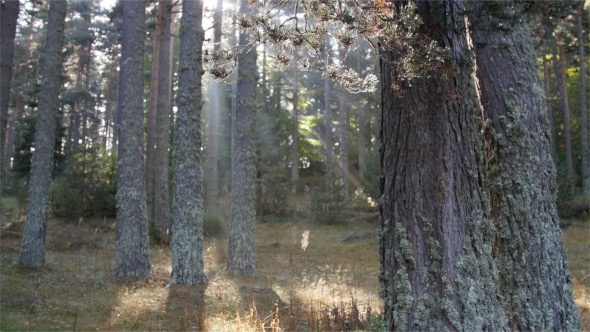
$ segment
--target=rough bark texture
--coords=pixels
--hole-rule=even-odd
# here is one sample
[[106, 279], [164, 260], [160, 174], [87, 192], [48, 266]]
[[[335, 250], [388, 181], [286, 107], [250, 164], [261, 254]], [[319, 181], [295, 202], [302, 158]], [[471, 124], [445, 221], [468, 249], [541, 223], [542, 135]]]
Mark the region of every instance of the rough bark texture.
[[117, 225], [115, 275], [119, 277], [143, 277], [149, 275], [151, 269], [150, 265], [148, 223], [147, 214], [144, 169], [143, 110], [144, 82], [143, 67], [144, 63], [145, 7], [144, 1], [123, 1], [123, 23], [122, 40], [120, 99], [120, 128], [118, 161], [117, 204], [117, 214], [116, 219]]
[[[219, 139], [221, 134], [220, 129], [220, 116], [222, 108], [221, 88], [222, 83], [215, 80], [211, 80], [210, 87], [211, 112], [209, 118], [206, 170], [207, 177], [205, 178], [206, 184], [206, 197], [205, 201], [207, 210], [211, 212], [215, 211], [218, 204], [217, 200], [219, 192], [218, 184], [219, 178], [218, 168], [219, 152]], [[222, 18], [223, 0], [217, 0], [217, 4], [214, 16], [214, 53], [220, 52], [221, 47], [222, 25]]]
[[[255, 48], [248, 47], [246, 51], [238, 56], [238, 72], [235, 135], [235, 149], [232, 153], [235, 159], [232, 180], [231, 205], [231, 215], [228, 254], [228, 270], [231, 275], [251, 275], [255, 274], [254, 245], [255, 207], [256, 189], [255, 185], [256, 171], [255, 121], [256, 111], [256, 90], [257, 78], [256, 59], [257, 55]], [[251, 12], [247, 0], [241, 0], [240, 13], [247, 14]], [[247, 45], [249, 42], [248, 33], [240, 31], [239, 45]]]
[[538, 76], [535, 54], [529, 28], [523, 21], [520, 3], [473, 2], [481, 7], [470, 10], [477, 65], [477, 75], [479, 82], [486, 126], [486, 159], [488, 179], [488, 188], [491, 198], [491, 216], [497, 229], [497, 233], [494, 245], [494, 254], [499, 274], [499, 281], [502, 304], [511, 330], [550, 330], [567, 331], [579, 329], [579, 312], [573, 301], [570, 278], [561, 236], [555, 201], [556, 197], [555, 169], [552, 161], [546, 109], [542, 86]]
[[582, 19], [584, 14], [584, 2], [580, 2], [577, 9], [577, 32], [579, 52], [580, 97], [580, 125], [581, 129], [580, 133], [581, 137], [581, 143], [582, 193], [586, 196], [590, 196], [590, 139], [588, 127], [589, 126], [588, 119], [587, 96], [587, 86], [586, 82], [585, 57], [584, 28], [582, 23]]
[[203, 248], [203, 218], [201, 160], [201, 124], [202, 96], [201, 88], [202, 66], [202, 49], [204, 34], [202, 27], [203, 1], [183, 0], [183, 5], [180, 32], [180, 49], [179, 84], [177, 101], [178, 111], [176, 120], [175, 145], [173, 162], [174, 172], [174, 184], [172, 212], [172, 268], [171, 283], [186, 284], [197, 284], [206, 283], [207, 279], [204, 271]]
[[482, 188], [483, 181], [480, 132], [481, 120], [473, 77], [472, 59], [468, 45], [461, 1], [418, 1], [417, 5], [424, 24], [420, 33], [436, 40], [449, 51], [450, 59], [445, 65], [445, 72], [432, 73], [431, 78], [416, 78], [410, 83], [401, 81], [402, 91], [396, 92], [393, 86], [393, 63], [397, 60], [391, 52], [381, 49], [382, 123], [380, 225], [381, 290], [385, 303], [385, 330], [392, 331], [418, 330], [451, 331], [455, 330], [476, 331], [486, 330], [501, 331], [506, 323], [497, 295], [497, 274], [491, 254], [493, 227], [487, 215], [487, 197]]
[[[326, 168], [326, 174], [332, 171], [333, 163], [333, 154], [332, 147], [333, 149], [332, 136], [332, 118], [330, 100], [331, 102], [331, 83], [329, 78], [325, 78], [324, 81], [324, 149], [325, 166]], [[330, 61], [330, 42], [329, 37], [330, 36], [326, 35], [325, 46], [325, 65], [327, 66]]]
[[60, 78], [63, 60], [62, 50], [64, 38], [65, 22], [67, 7], [67, 1], [51, 1], [48, 16], [47, 31], [44, 49], [41, 60], [41, 90], [39, 96], [39, 105], [37, 113], [34, 143], [35, 150], [32, 157], [30, 177], [28, 191], [28, 201], [25, 224], [22, 240], [20, 257], [19, 261], [21, 265], [32, 267], [39, 267], [45, 264], [45, 238], [47, 225], [50, 196], [51, 179], [53, 164], [57, 119], [58, 121], [59, 97], [61, 87], [60, 80], [55, 78]]
[[298, 76], [298, 58], [296, 53], [292, 62], [293, 70], [293, 95], [292, 128], [292, 134], [291, 157], [291, 181], [295, 182], [299, 180], [299, 147], [298, 143], [299, 139], [298, 105], [299, 101]]
[[170, 235], [170, 209], [169, 176], [169, 159], [170, 125], [172, 82], [171, 72], [172, 26], [172, 0], [164, 0], [159, 3], [162, 9], [160, 12], [161, 18], [161, 38], [159, 48], [159, 74], [157, 105], [156, 145], [154, 155], [153, 212], [154, 233], [156, 240], [162, 243], [168, 243]]
[[[5, 169], [4, 166], [8, 166], [8, 163], [4, 163], [5, 158], [4, 154], [8, 151], [8, 147], [5, 143], [7, 136], [8, 109], [10, 97], [10, 89], [12, 78], [12, 73], [14, 49], [14, 42], [15, 38], [17, 21], [19, 12], [19, 1], [16, 0], [0, 2], [0, 45], [3, 45], [0, 49], [0, 199], [2, 195], [3, 181]], [[0, 205], [0, 216], [2, 209]]]
[[550, 130], [550, 142], [552, 149], [552, 153], [554, 162], [557, 162], [558, 155], [557, 151], [556, 142], [557, 137], [554, 118], [550, 100], [552, 95], [551, 82], [548, 62], [547, 58], [543, 55], [543, 67], [544, 89], [545, 94], [547, 109], [547, 113], [549, 122]]
[[561, 103], [561, 111], [563, 127], [563, 133], [565, 149], [566, 174], [568, 195], [571, 197], [575, 194], [575, 176], [573, 162], [572, 143], [571, 139], [570, 120], [570, 111], [567, 91], [565, 67], [565, 54], [562, 46], [556, 46], [558, 54], [560, 55], [554, 54], [553, 62], [557, 80], [557, 85]]

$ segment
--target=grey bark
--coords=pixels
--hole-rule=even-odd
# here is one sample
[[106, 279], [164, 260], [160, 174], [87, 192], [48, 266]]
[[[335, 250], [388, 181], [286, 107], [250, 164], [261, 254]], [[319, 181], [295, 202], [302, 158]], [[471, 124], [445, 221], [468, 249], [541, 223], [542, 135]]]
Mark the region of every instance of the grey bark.
[[64, 40], [65, 20], [67, 5], [67, 1], [51, 1], [48, 16], [47, 30], [43, 54], [41, 60], [41, 89], [39, 97], [39, 104], [36, 121], [36, 129], [34, 141], [34, 151], [31, 164], [31, 170], [28, 191], [28, 201], [25, 224], [21, 245], [21, 251], [19, 261], [21, 265], [32, 267], [39, 267], [45, 265], [45, 239], [50, 198], [50, 191], [54, 152], [56, 129], [59, 113], [59, 96], [61, 88], [60, 76], [63, 63], [62, 49]]
[[[9, 150], [6, 144], [7, 137], [8, 109], [10, 97], [10, 89], [12, 78], [12, 73], [14, 49], [14, 42], [15, 38], [17, 21], [19, 13], [19, 0], [5, 1], [0, 3], [0, 45], [2, 45], [0, 52], [0, 198], [1, 200], [4, 178], [5, 166], [8, 166], [8, 163], [4, 163], [5, 158], [5, 154]], [[0, 216], [2, 209], [0, 205]]]
[[292, 134], [291, 157], [291, 182], [295, 183], [295, 182], [299, 180], [299, 149], [298, 145], [299, 137], [298, 106], [299, 100], [298, 77], [299, 75], [297, 66], [298, 58], [295, 53], [292, 63], [293, 69], [293, 99], [292, 101], [293, 105], [292, 118]]
[[116, 200], [117, 204], [117, 221], [115, 274], [118, 277], [144, 277], [150, 274], [149, 240], [144, 169], [143, 111], [144, 81], [143, 69], [144, 65], [145, 13], [145, 1], [125, 0], [123, 5], [122, 53], [120, 68], [121, 81], [119, 90], [120, 112], [120, 132], [118, 146], [118, 176]]
[[[231, 205], [231, 218], [230, 222], [227, 265], [229, 273], [233, 275], [253, 275], [255, 271], [254, 246], [255, 209], [256, 189], [255, 185], [256, 171], [256, 145], [255, 127], [256, 105], [256, 92], [257, 76], [256, 61], [257, 55], [254, 47], [247, 47], [243, 53], [239, 54], [238, 58], [236, 119], [235, 126], [235, 150], [231, 152], [235, 158], [232, 180]], [[240, 0], [240, 13], [246, 15], [252, 13], [247, 0]], [[249, 44], [249, 37], [246, 31], [240, 31], [239, 44], [245, 46]]]
[[[206, 201], [208, 211], [214, 211], [218, 201], [217, 201], [219, 190], [218, 186], [219, 176], [218, 169], [219, 151], [220, 125], [220, 117], [222, 101], [221, 92], [222, 83], [212, 80], [210, 84], [211, 90], [210, 99], [211, 97], [211, 111], [209, 119], [208, 142], [206, 168]], [[217, 0], [217, 4], [214, 16], [214, 47], [213, 52], [217, 53], [221, 50], [222, 18], [223, 0]]]
[[505, 329], [506, 323], [497, 295], [497, 275], [492, 255], [493, 226], [486, 213], [488, 201], [482, 186], [483, 178], [482, 161], [479, 152], [482, 148], [480, 111], [473, 79], [473, 68], [470, 56], [464, 18], [462, 1], [417, 1], [418, 11], [424, 22], [421, 32], [423, 38], [434, 38], [441, 45], [445, 45], [451, 58], [445, 64], [447, 68], [446, 74], [433, 72], [430, 78], [416, 78], [411, 82], [397, 82], [403, 88], [400, 94], [393, 89], [395, 76], [393, 64], [397, 59], [392, 51], [381, 49], [382, 125], [380, 230], [381, 294], [385, 301], [385, 330], [392, 331], [418, 330], [449, 331], [497, 331]]
[[587, 97], [587, 89], [585, 63], [585, 51], [584, 28], [582, 22], [584, 11], [584, 2], [580, 2], [577, 9], [577, 32], [579, 52], [579, 64], [580, 86], [580, 126], [581, 144], [582, 192], [584, 196], [590, 196], [590, 139], [588, 127], [589, 125], [588, 118]]
[[554, 162], [557, 162], [558, 155], [556, 141], [557, 138], [555, 122], [552, 109], [550, 100], [552, 95], [550, 74], [548, 60], [544, 55], [543, 58], [543, 67], [544, 89], [546, 101], [548, 118], [550, 129], [550, 142], [552, 149], [552, 153]]
[[558, 90], [561, 103], [561, 110], [565, 151], [567, 187], [568, 194], [571, 198], [575, 192], [575, 175], [574, 171], [570, 123], [570, 111], [567, 91], [565, 67], [565, 55], [563, 47], [556, 45], [557, 51], [554, 55], [553, 61], [555, 73], [556, 73]]
[[172, 212], [172, 268], [171, 283], [184, 284], [200, 284], [208, 282], [204, 271], [203, 248], [203, 216], [201, 158], [201, 112], [203, 103], [201, 90], [202, 64], [202, 48], [204, 36], [202, 25], [203, 4], [202, 0], [183, 0], [183, 5], [180, 32], [180, 49], [179, 82], [177, 101], [178, 112], [176, 117], [175, 146], [173, 159], [174, 175], [174, 182]]
[[154, 233], [156, 240], [161, 243], [165, 243], [169, 242], [170, 232], [170, 212], [169, 179], [169, 160], [170, 124], [172, 84], [171, 70], [172, 28], [172, 0], [164, 0], [160, 2], [162, 10], [160, 11], [161, 19], [161, 36], [159, 48], [159, 65], [157, 105], [156, 145], [154, 153], [154, 163], [153, 206], [152, 204], [153, 212]]
[[349, 157], [350, 135], [350, 104], [348, 98], [348, 92], [343, 89], [341, 89], [339, 96], [339, 121], [340, 129], [339, 127], [340, 137], [340, 163], [342, 188], [345, 198], [348, 198], [349, 186]]
[[556, 206], [556, 172], [552, 162], [547, 111], [542, 87], [537, 70], [536, 57], [529, 28], [525, 22], [522, 4], [473, 2], [474, 7], [469, 10], [476, 56], [477, 69], [484, 119], [487, 125], [485, 129], [487, 174], [487, 188], [491, 196], [490, 215], [497, 229], [494, 246], [494, 255], [499, 273], [500, 295], [510, 330], [579, 330], [579, 312], [573, 301], [570, 277], [561, 236]]
[[[326, 173], [332, 172], [333, 162], [333, 154], [332, 147], [333, 149], [332, 136], [332, 128], [331, 99], [331, 83], [329, 78], [325, 78], [324, 81], [324, 131], [324, 148]], [[326, 35], [325, 44], [325, 66], [329, 65], [331, 53], [330, 48], [330, 44], [329, 35]]]

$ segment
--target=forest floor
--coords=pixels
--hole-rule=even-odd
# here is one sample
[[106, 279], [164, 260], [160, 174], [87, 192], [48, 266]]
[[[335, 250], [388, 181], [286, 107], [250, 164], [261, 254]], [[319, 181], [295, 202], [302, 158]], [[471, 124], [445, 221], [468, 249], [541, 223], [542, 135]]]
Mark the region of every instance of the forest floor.
[[[46, 267], [39, 269], [27, 269], [17, 265], [21, 234], [23, 226], [22, 217], [8, 214], [0, 232], [0, 330], [100, 330], [104, 331], [125, 330], [159, 331], [164, 330], [209, 330], [214, 331], [307, 330], [337, 331], [346, 330], [382, 330], [382, 303], [378, 296], [378, 282], [379, 266], [376, 212], [358, 211], [337, 223], [329, 225], [313, 220], [310, 216], [292, 217], [280, 221], [258, 222], [256, 226], [256, 255], [257, 273], [255, 277], [241, 278], [229, 276], [225, 268], [227, 237], [206, 238], [205, 263], [209, 282], [207, 286], [181, 286], [168, 284], [170, 273], [170, 251], [167, 247], [151, 246], [152, 275], [146, 280], [120, 280], [112, 276], [115, 253], [114, 219], [89, 219], [74, 224], [51, 218], [48, 225]], [[590, 220], [569, 221], [564, 233], [577, 301], [590, 306]], [[590, 311], [583, 310], [583, 330], [590, 330]], [[305, 231], [309, 231], [307, 247], [304, 240]]]

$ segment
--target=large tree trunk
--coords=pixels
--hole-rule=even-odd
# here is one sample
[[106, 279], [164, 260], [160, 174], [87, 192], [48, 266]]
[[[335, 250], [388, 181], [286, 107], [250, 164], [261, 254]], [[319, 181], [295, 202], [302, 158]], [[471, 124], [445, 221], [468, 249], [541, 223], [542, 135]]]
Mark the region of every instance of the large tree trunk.
[[[206, 185], [206, 207], [208, 211], [215, 211], [218, 204], [218, 198], [219, 190], [218, 186], [219, 176], [218, 168], [219, 152], [219, 139], [221, 134], [220, 129], [220, 117], [223, 103], [221, 91], [222, 83], [211, 79], [210, 88], [210, 93], [211, 103], [209, 121], [208, 140], [206, 168], [206, 172], [207, 176], [205, 177]], [[222, 18], [223, 0], [217, 0], [217, 4], [214, 16], [214, 46], [213, 53], [219, 53], [221, 48], [222, 24]]]
[[184, 0], [182, 14], [180, 33], [180, 50], [179, 85], [177, 101], [178, 111], [176, 121], [173, 164], [174, 170], [174, 184], [172, 212], [172, 268], [171, 283], [186, 284], [198, 284], [208, 282], [204, 271], [203, 248], [203, 219], [201, 160], [201, 120], [202, 98], [201, 86], [202, 68], [202, 48], [204, 36], [202, 25], [203, 1]]
[[56, 130], [58, 118], [59, 98], [62, 83], [55, 77], [60, 77], [63, 61], [62, 50], [64, 38], [65, 22], [67, 7], [67, 1], [51, 1], [48, 16], [46, 39], [41, 61], [41, 79], [42, 79], [34, 142], [35, 151], [33, 154], [28, 191], [28, 202], [19, 263], [25, 266], [39, 267], [45, 264], [45, 238], [47, 225], [50, 196], [51, 179], [53, 164]]
[[156, 240], [162, 243], [168, 243], [170, 234], [170, 213], [169, 180], [169, 159], [170, 125], [172, 78], [171, 76], [172, 24], [172, 0], [164, 0], [160, 2], [161, 9], [160, 11], [161, 19], [160, 23], [161, 35], [159, 50], [159, 67], [157, 101], [156, 145], [154, 155], [154, 163], [153, 204], [151, 207], [153, 210], [153, 217], [154, 233]]
[[[228, 255], [228, 269], [230, 274], [237, 275], [251, 275], [255, 274], [254, 245], [255, 207], [256, 189], [255, 185], [256, 171], [256, 142], [255, 129], [257, 72], [256, 65], [256, 49], [248, 47], [246, 51], [238, 56], [238, 72], [235, 132], [235, 149], [232, 153], [235, 159], [234, 166], [234, 173], [232, 177], [231, 206], [231, 214]], [[248, 4], [248, 0], [241, 0], [240, 13], [247, 16], [251, 11]], [[247, 32], [240, 31], [239, 45], [248, 45], [249, 41]]]
[[451, 58], [446, 64], [446, 72], [432, 72], [430, 78], [416, 78], [411, 82], [397, 82], [402, 90], [394, 91], [394, 69], [391, 65], [397, 61], [392, 51], [381, 49], [382, 122], [381, 137], [382, 144], [381, 161], [382, 177], [381, 186], [380, 225], [381, 289], [385, 302], [385, 330], [393, 331], [416, 330], [432, 330], [499, 331], [505, 327], [505, 319], [497, 295], [497, 274], [491, 254], [493, 227], [487, 215], [487, 197], [482, 188], [483, 176], [480, 154], [482, 147], [480, 136], [481, 124], [471, 62], [462, 60], [470, 56], [463, 15], [464, 9], [461, 1], [418, 1], [417, 5], [424, 24], [421, 30], [424, 38], [435, 38], [440, 45], [445, 45]]
[[[8, 138], [7, 132], [8, 114], [8, 109], [10, 97], [10, 89], [12, 78], [12, 73], [14, 49], [14, 42], [15, 38], [17, 21], [19, 12], [19, 1], [16, 0], [0, 2], [0, 45], [2, 45], [0, 52], [0, 201], [2, 196], [2, 191], [4, 180], [4, 173], [8, 164], [4, 162], [8, 147], [5, 143]], [[0, 216], [2, 210], [0, 204]]]
[[490, 213], [497, 231], [494, 247], [494, 255], [499, 273], [502, 304], [511, 330], [579, 330], [579, 312], [573, 301], [568, 267], [563, 246], [555, 202], [556, 194], [555, 168], [552, 162], [546, 108], [542, 86], [537, 72], [536, 57], [529, 29], [522, 17], [521, 7], [495, 2], [474, 2], [474, 7], [469, 10], [476, 53], [477, 75], [479, 81], [484, 120], [487, 125], [485, 131], [487, 168], [487, 185], [491, 198]]
[[551, 98], [552, 94], [550, 73], [548, 61], [546, 56], [543, 56], [543, 69], [544, 89], [546, 101], [547, 111], [550, 129], [550, 142], [552, 149], [552, 154], [554, 162], [557, 163], [558, 154], [556, 141], [557, 139], [556, 129], [555, 122], [551, 105]]
[[120, 111], [120, 126], [118, 147], [119, 151], [118, 156], [117, 209], [116, 221], [117, 225], [115, 275], [119, 277], [143, 277], [149, 275], [151, 269], [150, 265], [148, 223], [147, 214], [144, 169], [143, 111], [144, 81], [143, 69], [144, 63], [145, 13], [145, 1], [123, 1], [122, 52], [120, 70], [121, 79], [119, 91]]
[[298, 146], [299, 138], [298, 106], [299, 100], [298, 77], [298, 58], [295, 53], [292, 63], [293, 69], [293, 96], [292, 127], [292, 134], [291, 157], [291, 182], [294, 183], [299, 180], [299, 144]]
[[581, 145], [582, 191], [583, 195], [590, 196], [590, 139], [588, 127], [589, 126], [588, 119], [587, 96], [586, 71], [585, 68], [585, 51], [584, 28], [582, 22], [584, 11], [584, 2], [580, 2], [577, 9], [577, 32], [579, 52], [579, 64], [580, 86], [580, 125]]
[[[554, 55], [553, 61], [555, 73], [556, 73], [558, 90], [561, 103], [561, 109], [563, 128], [563, 132], [565, 148], [566, 175], [567, 181], [567, 194], [571, 197], [573, 197], [575, 190], [575, 176], [573, 163], [573, 159], [570, 124], [570, 113], [566, 82], [565, 63], [565, 54], [562, 47], [556, 44], [557, 51]], [[559, 57], [557, 54], [558, 51]]]

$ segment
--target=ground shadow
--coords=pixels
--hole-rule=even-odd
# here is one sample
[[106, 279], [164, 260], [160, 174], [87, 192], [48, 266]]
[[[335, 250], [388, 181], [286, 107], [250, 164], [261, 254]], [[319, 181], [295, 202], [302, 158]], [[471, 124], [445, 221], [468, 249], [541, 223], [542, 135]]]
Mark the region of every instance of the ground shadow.
[[168, 326], [162, 326], [163, 329], [170, 330], [195, 331], [202, 331], [206, 330], [206, 322], [207, 312], [205, 302], [205, 297], [206, 285], [173, 285], [169, 285], [169, 290], [166, 305], [166, 310], [164, 317]]

